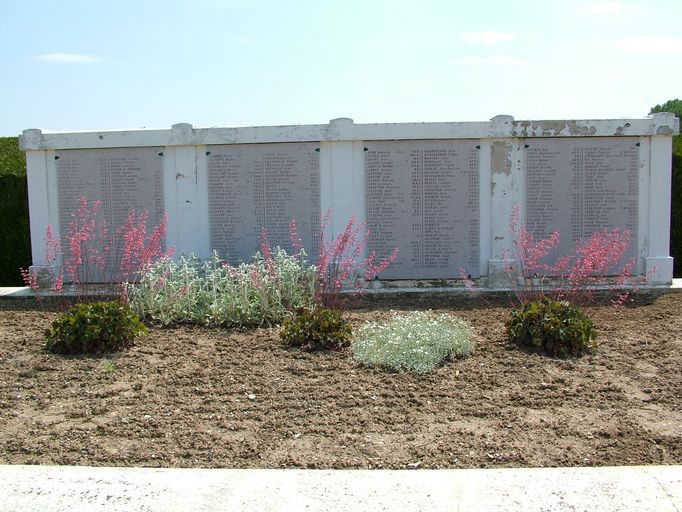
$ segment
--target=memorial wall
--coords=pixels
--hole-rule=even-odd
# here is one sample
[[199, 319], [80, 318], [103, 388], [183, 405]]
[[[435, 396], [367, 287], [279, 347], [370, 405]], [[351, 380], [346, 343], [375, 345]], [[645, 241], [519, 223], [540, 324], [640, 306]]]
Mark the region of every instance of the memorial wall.
[[314, 261], [318, 249], [320, 218], [329, 209], [334, 210], [328, 233], [340, 232], [352, 216], [367, 225], [370, 234], [364, 254], [388, 255], [397, 246], [398, 258], [379, 278], [384, 279], [457, 279], [462, 271], [475, 277], [487, 277], [488, 287], [502, 286], [496, 272], [507, 264], [514, 245], [507, 227], [514, 205], [521, 206], [521, 219], [537, 239], [559, 229], [561, 242], [551, 256], [553, 260], [572, 251], [576, 242], [599, 230], [619, 228], [631, 234], [628, 256], [636, 259], [635, 272], [650, 272], [652, 283], [667, 283], [672, 277], [672, 260], [669, 255], [670, 173], [671, 136], [679, 131], [679, 123], [671, 114], [658, 114], [640, 119], [581, 121], [515, 121], [511, 116], [499, 116], [486, 123], [355, 124], [349, 119], [332, 120], [328, 125], [197, 129], [187, 124], [174, 125], [170, 130], [141, 130], [70, 133], [44, 133], [39, 130], [26, 130], [19, 141], [27, 154], [33, 259], [40, 262], [45, 225], [57, 226], [59, 234], [65, 234], [79, 197], [102, 201], [102, 216], [110, 226], [121, 226], [131, 208], [149, 211], [151, 223], [157, 224], [165, 211], [168, 215], [167, 246], [175, 245], [177, 254], [190, 253], [207, 258], [214, 249], [233, 264], [248, 260], [258, 249], [262, 228], [271, 244], [290, 249], [289, 223], [294, 218], [304, 246]]

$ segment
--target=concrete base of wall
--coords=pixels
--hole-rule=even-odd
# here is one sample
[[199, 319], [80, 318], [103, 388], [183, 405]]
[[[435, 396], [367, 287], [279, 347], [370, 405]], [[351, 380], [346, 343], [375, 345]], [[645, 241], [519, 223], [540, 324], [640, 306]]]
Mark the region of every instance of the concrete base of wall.
[[516, 262], [512, 259], [489, 259], [488, 264], [487, 287], [492, 290], [508, 289], [514, 283], [512, 283], [508, 269], [510, 268], [514, 268]]
[[671, 277], [673, 274], [673, 258], [669, 256], [664, 256], [662, 257], [649, 257], [645, 258], [646, 265], [645, 268], [645, 274], [647, 277], [647, 281], [651, 284], [669, 284], [671, 281]]
[[[387, 297], [407, 294], [424, 295], [435, 294], [439, 295], [443, 294], [464, 297], [474, 297], [478, 295], [493, 296], [505, 296], [514, 290], [508, 286], [495, 288], [489, 287], [477, 287], [473, 289], [467, 289], [457, 281], [415, 281], [401, 280], [403, 281], [375, 282], [366, 290], [367, 295], [380, 297]], [[682, 279], [672, 279], [672, 283], [655, 285], [650, 284], [638, 288], [638, 293], [661, 294], [668, 292], [682, 292]], [[0, 298], [33, 298], [37, 294], [27, 287], [0, 287]], [[45, 292], [41, 295], [52, 297], [65, 296], [76, 296], [77, 292], [67, 288], [61, 293]], [[116, 294], [110, 291], [101, 290], [97, 292], [104, 296], [111, 296]], [[608, 290], [604, 286], [601, 290]]]

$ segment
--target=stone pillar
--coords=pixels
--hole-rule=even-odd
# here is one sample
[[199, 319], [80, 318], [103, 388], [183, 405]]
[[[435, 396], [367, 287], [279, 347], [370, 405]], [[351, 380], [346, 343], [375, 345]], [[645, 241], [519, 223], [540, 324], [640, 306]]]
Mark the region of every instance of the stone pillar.
[[207, 152], [206, 146], [191, 145], [193, 138], [193, 129], [191, 124], [181, 123], [172, 126], [171, 141], [180, 145], [165, 148], [163, 157], [164, 197], [168, 219], [168, 225], [166, 241], [167, 247], [175, 246], [176, 254], [193, 253], [202, 259], [210, 256], [210, 238], [208, 205]]
[[491, 167], [492, 145], [490, 139], [481, 139], [480, 143], [479, 160], [479, 242], [480, 266], [479, 271], [481, 276], [487, 276], [492, 255], [492, 221], [493, 217], [492, 202], [492, 193], [491, 184], [492, 180]]
[[[26, 150], [27, 181], [29, 198], [29, 211], [32, 260], [33, 264], [29, 270], [38, 275], [41, 286], [52, 284], [54, 268], [45, 262], [45, 238], [47, 226], [51, 226], [54, 238], [59, 238], [60, 234], [58, 196], [54, 150]], [[40, 129], [30, 129], [23, 132], [22, 139], [35, 147], [39, 147], [43, 135]]]
[[334, 210], [326, 231], [328, 239], [332, 239], [344, 229], [349, 219], [355, 215], [356, 223], [365, 222], [365, 214], [364, 147], [362, 141], [350, 141], [353, 130], [353, 120], [345, 118], [331, 120], [329, 125], [330, 141], [321, 143], [320, 152], [320, 196], [321, 215], [325, 215], [328, 209]]
[[[645, 261], [645, 270], [650, 284], [668, 284], [672, 281], [673, 271], [673, 259], [670, 255], [669, 235], [670, 231], [671, 184], [672, 142], [671, 134], [664, 130], [658, 130], [665, 132], [660, 135], [651, 137], [650, 150], [649, 210], [648, 215], [648, 249]], [[670, 121], [671, 114], [654, 114], [654, 123], [668, 125]]]
[[[488, 262], [488, 287], [495, 289], [510, 287], [509, 276], [505, 269], [510, 265], [514, 265], [513, 256], [513, 237], [509, 230], [509, 223], [514, 207], [523, 205], [523, 193], [525, 159], [524, 144], [523, 139], [513, 138], [508, 137], [514, 117], [508, 116], [497, 116], [491, 120], [491, 137], [486, 144], [489, 148], [490, 160], [490, 180], [489, 184], [490, 204], [490, 258]], [[524, 221], [522, 207], [520, 222]]]

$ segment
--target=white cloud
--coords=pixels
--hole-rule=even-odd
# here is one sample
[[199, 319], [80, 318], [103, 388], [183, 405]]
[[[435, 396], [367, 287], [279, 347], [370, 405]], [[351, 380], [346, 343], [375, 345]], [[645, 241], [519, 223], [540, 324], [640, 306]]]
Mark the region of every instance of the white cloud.
[[611, 14], [620, 14], [622, 10], [621, 4], [614, 2], [604, 2], [590, 5], [585, 9], [585, 13], [592, 15]]
[[37, 60], [41, 60], [50, 62], [61, 63], [90, 63], [98, 61], [99, 59], [95, 57], [83, 55], [62, 53], [49, 53], [35, 57]]
[[626, 53], [633, 54], [649, 54], [672, 55], [682, 55], [682, 38], [656, 37], [644, 36], [622, 39], [614, 43], [613, 47]]
[[469, 57], [460, 58], [455, 60], [455, 64], [461, 65], [476, 64], [508, 65], [519, 65], [523, 64], [523, 61], [514, 57], [508, 56], [475, 57]]
[[469, 43], [482, 44], [486, 46], [490, 46], [502, 42], [514, 40], [517, 35], [516, 33], [500, 32], [464, 32], [459, 34], [459, 39]]

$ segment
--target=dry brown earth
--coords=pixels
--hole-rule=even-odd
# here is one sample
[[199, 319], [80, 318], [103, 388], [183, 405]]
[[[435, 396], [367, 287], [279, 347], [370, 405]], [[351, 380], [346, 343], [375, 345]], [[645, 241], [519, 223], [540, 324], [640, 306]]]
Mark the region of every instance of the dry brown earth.
[[186, 327], [155, 329], [128, 351], [104, 357], [64, 357], [44, 352], [42, 334], [52, 314], [36, 310], [33, 301], [0, 300], [0, 464], [65, 464], [105, 466], [368, 468], [427, 468], [682, 464], [682, 294], [669, 294], [626, 308], [597, 307], [589, 310], [601, 334], [599, 353], [576, 360], [557, 360], [516, 350], [505, 344], [504, 323], [509, 310], [505, 301], [492, 304], [449, 297], [418, 297], [366, 301], [348, 314], [354, 323], [389, 318], [389, 309], [438, 309], [469, 319], [476, 333], [476, 350], [469, 359], [448, 363], [425, 377], [360, 367], [345, 353], [306, 353], [283, 347], [274, 328], [241, 331]]

